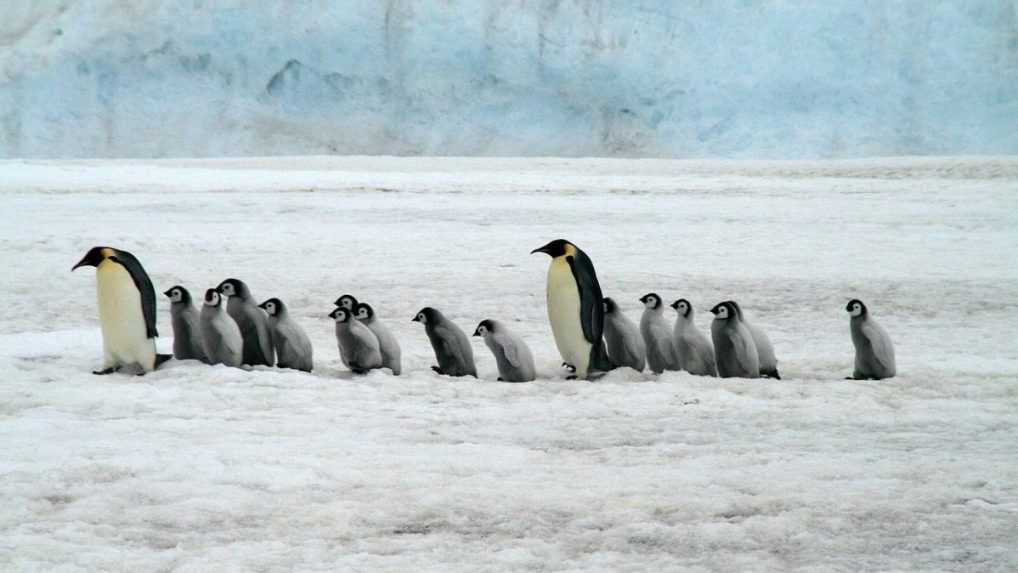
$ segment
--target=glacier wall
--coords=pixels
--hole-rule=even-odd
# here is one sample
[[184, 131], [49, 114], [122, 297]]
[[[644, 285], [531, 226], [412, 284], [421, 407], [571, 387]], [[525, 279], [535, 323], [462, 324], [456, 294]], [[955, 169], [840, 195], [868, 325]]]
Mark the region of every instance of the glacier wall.
[[138, 157], [300, 154], [576, 155], [793, 158], [923, 154], [1018, 154], [1018, 2], [1011, 0], [372, 0], [261, 2], [226, 0], [6, 0], [0, 20], [0, 157]]

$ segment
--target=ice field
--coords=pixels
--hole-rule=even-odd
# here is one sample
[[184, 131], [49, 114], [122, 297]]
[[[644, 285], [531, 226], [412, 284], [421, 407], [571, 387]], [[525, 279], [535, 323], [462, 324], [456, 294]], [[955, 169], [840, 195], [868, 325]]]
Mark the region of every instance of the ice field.
[[[1018, 571], [1018, 158], [931, 158], [813, 162], [730, 162], [631, 160], [312, 158], [0, 163], [0, 293], [0, 570], [290, 571]], [[90, 375], [102, 360], [93, 269], [69, 270], [88, 248], [102, 243], [134, 252], [160, 292], [179, 282], [197, 293], [231, 276], [246, 280], [257, 298], [281, 297], [308, 332], [316, 348], [316, 371], [310, 375], [267, 368], [250, 371], [175, 361], [144, 377]], [[638, 321], [643, 293], [692, 300], [700, 329], [708, 330], [712, 304], [733, 297], [773, 339], [784, 381], [728, 380], [617, 371], [596, 383], [565, 381], [546, 317], [544, 282], [549, 258], [529, 251], [561, 236], [590, 254], [604, 289]], [[423, 328], [409, 319], [426, 304], [440, 309], [468, 333], [485, 317], [506, 321], [531, 344], [542, 379], [530, 384], [497, 384], [494, 359], [478, 337], [472, 339], [481, 380], [438, 377]], [[371, 303], [403, 344], [405, 376], [350, 376], [339, 362], [329, 310], [344, 291]], [[853, 352], [844, 305], [853, 296], [863, 299], [896, 343], [899, 377], [883, 382], [850, 382]], [[168, 353], [173, 339], [167, 299], [159, 295], [159, 349]]]

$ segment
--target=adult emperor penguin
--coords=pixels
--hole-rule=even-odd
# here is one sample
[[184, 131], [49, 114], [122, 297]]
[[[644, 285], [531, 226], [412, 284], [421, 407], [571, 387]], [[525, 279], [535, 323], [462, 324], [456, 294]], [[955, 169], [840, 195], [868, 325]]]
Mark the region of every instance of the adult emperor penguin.
[[498, 381], [511, 382], [526, 382], [533, 381], [536, 377], [536, 370], [534, 360], [531, 352], [525, 341], [500, 322], [488, 319], [479, 323], [473, 335], [482, 337], [484, 341], [495, 357], [499, 375]]
[[422, 323], [433, 349], [439, 365], [431, 367], [437, 373], [456, 377], [461, 376], [477, 376], [472, 349], [466, 335], [456, 324], [449, 320], [439, 310], [429, 307], [425, 307], [416, 314], [412, 321]]
[[175, 285], [163, 293], [171, 300], [171, 321], [174, 334], [173, 347], [174, 357], [179, 360], [192, 359], [207, 361], [202, 341], [200, 326], [200, 313], [194, 305], [189, 291], [181, 285]]
[[243, 363], [249, 365], [265, 365], [272, 366], [275, 360], [271, 335], [266, 314], [259, 308], [248, 287], [244, 282], [238, 279], [231, 278], [223, 281], [218, 287], [219, 292], [228, 296], [227, 311], [236, 322], [240, 329], [244, 340], [243, 357]]
[[547, 302], [548, 314], [556, 345], [564, 362], [574, 370], [576, 379], [593, 379], [614, 368], [608, 356], [603, 339], [604, 314], [602, 293], [592, 261], [582, 250], [567, 240], [558, 239], [532, 251], [531, 253], [544, 253], [552, 257], [547, 278]]
[[310, 340], [302, 327], [292, 318], [286, 305], [279, 298], [270, 298], [258, 306], [268, 314], [268, 323], [276, 356], [276, 365], [281, 368], [294, 369], [309, 372], [313, 371], [313, 350]]
[[759, 359], [756, 347], [749, 329], [743, 323], [735, 306], [730, 300], [715, 305], [711, 310], [715, 317], [711, 327], [719, 376], [725, 378], [730, 377], [759, 378], [760, 374]]
[[858, 299], [852, 299], [846, 307], [846, 311], [850, 313], [850, 329], [853, 343], [856, 351], [853, 379], [872, 379], [876, 380], [894, 377], [896, 373], [895, 354], [891, 340], [887, 333], [871, 316], [866, 305]]
[[603, 301], [604, 313], [604, 336], [609, 357], [614, 364], [632, 368], [637, 371], [643, 371], [646, 361], [646, 347], [639, 329], [617, 306], [614, 300], [609, 297], [604, 297]]
[[227, 312], [223, 294], [216, 289], [206, 289], [204, 301], [200, 316], [200, 324], [203, 343], [208, 363], [212, 365], [219, 364], [234, 367], [240, 367], [243, 360], [243, 347], [244, 343], [240, 328], [232, 317]]
[[394, 375], [401, 375], [401, 347], [393, 334], [375, 315], [373, 308], [369, 303], [358, 302], [355, 306], [355, 317], [370, 329], [375, 335], [378, 340], [382, 359], [383, 367], [389, 368]]
[[647, 347], [647, 361], [650, 368], [653, 372], [659, 374], [667, 370], [677, 371], [681, 369], [673, 338], [672, 329], [668, 324], [663, 314], [664, 305], [659, 295], [655, 293], [648, 293], [639, 299], [644, 305], [644, 311], [641, 318], [640, 330]]
[[669, 305], [678, 312], [673, 331], [675, 346], [681, 368], [691, 374], [705, 376], [717, 376], [717, 370], [714, 349], [710, 341], [695, 325], [693, 308], [687, 299], [681, 298]]
[[337, 307], [328, 315], [335, 320], [335, 332], [342, 362], [355, 374], [364, 374], [370, 370], [382, 367], [382, 360], [377, 337], [363, 324], [355, 318], [352, 311], [342, 307]]
[[760, 375], [766, 377], [780, 379], [780, 375], [777, 368], [777, 361], [772, 343], [764, 331], [746, 319], [740, 306], [736, 301], [729, 301], [737, 312], [740, 319], [750, 332], [752, 336], [757, 349], [760, 365]]
[[140, 263], [131, 253], [113, 248], [98, 246], [89, 250], [71, 270], [86, 266], [96, 267], [97, 295], [104, 353], [103, 367], [93, 374], [103, 375], [115, 372], [126, 366], [138, 365], [144, 373], [151, 372], [171, 356], [156, 353], [155, 339], [158, 335], [156, 325], [156, 305], [154, 288], [149, 277]]

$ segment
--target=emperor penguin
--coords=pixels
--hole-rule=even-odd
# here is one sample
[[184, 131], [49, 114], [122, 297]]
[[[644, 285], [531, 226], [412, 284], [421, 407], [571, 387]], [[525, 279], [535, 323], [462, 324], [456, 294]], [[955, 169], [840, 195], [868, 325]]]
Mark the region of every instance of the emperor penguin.
[[526, 382], [533, 381], [536, 377], [536, 368], [532, 354], [525, 341], [500, 322], [488, 319], [480, 322], [473, 335], [482, 337], [484, 342], [494, 355], [499, 373], [498, 381], [511, 382]]
[[240, 329], [233, 318], [228, 314], [223, 294], [216, 289], [211, 288], [206, 290], [204, 301], [200, 316], [201, 333], [208, 363], [212, 365], [221, 364], [232, 367], [240, 367], [243, 359], [243, 338]]
[[218, 287], [219, 292], [228, 296], [227, 311], [236, 322], [241, 331], [244, 340], [243, 351], [243, 363], [249, 365], [262, 365], [273, 366], [274, 360], [273, 344], [266, 314], [259, 308], [248, 287], [242, 280], [231, 278], [223, 281]]
[[335, 322], [335, 332], [342, 362], [355, 374], [364, 374], [370, 370], [382, 367], [382, 359], [377, 338], [370, 329], [355, 318], [352, 311], [340, 306], [334, 309], [329, 315]]
[[313, 368], [313, 349], [310, 341], [304, 330], [291, 316], [287, 307], [284, 302], [277, 298], [271, 298], [258, 305], [268, 314], [268, 323], [276, 357], [276, 365], [281, 368], [285, 368], [311, 372]]
[[202, 341], [200, 326], [200, 313], [193, 303], [191, 295], [187, 289], [180, 285], [175, 285], [163, 293], [171, 300], [171, 321], [174, 333], [173, 348], [174, 357], [179, 360], [194, 359], [207, 362]]
[[763, 330], [751, 323], [746, 319], [740, 306], [736, 301], [728, 301], [733, 305], [738, 314], [740, 319], [750, 332], [754, 340], [757, 350], [760, 363], [760, 376], [765, 377], [780, 379], [780, 375], [777, 368], [777, 361], [772, 343]]
[[431, 307], [425, 307], [418, 312], [411, 321], [424, 324], [426, 333], [433, 348], [438, 364], [431, 369], [438, 373], [454, 377], [465, 376], [477, 377], [472, 349], [466, 335], [456, 324], [449, 320], [438, 310]]
[[92, 372], [98, 375], [111, 374], [126, 366], [138, 365], [144, 373], [150, 372], [169, 359], [171, 355], [157, 354], [154, 340], [157, 336], [155, 291], [151, 280], [138, 260], [129, 252], [109, 247], [98, 246], [90, 249], [71, 270], [86, 266], [96, 267], [97, 295], [104, 356], [102, 369]]
[[368, 303], [358, 302], [355, 306], [355, 317], [372, 331], [378, 340], [382, 359], [383, 367], [389, 368], [393, 375], [401, 375], [401, 348], [393, 333], [376, 317], [372, 306]]
[[752, 378], [759, 378], [760, 370], [758, 353], [751, 333], [742, 321], [737, 309], [731, 301], [725, 301], [714, 306], [711, 311], [715, 316], [711, 328], [716, 357], [718, 373], [723, 378], [733, 377]]
[[647, 347], [647, 361], [651, 370], [655, 373], [659, 374], [667, 370], [676, 371], [681, 369], [673, 338], [672, 329], [664, 317], [663, 312], [664, 306], [661, 297], [655, 293], [649, 293], [639, 299], [644, 305], [644, 310], [640, 324], [640, 330]]
[[556, 345], [563, 360], [576, 374], [569, 378], [594, 379], [611, 370], [614, 366], [608, 356], [603, 339], [604, 319], [603, 296], [592, 261], [582, 250], [567, 240], [558, 239], [534, 250], [530, 253], [545, 253], [552, 258], [548, 272], [546, 289], [548, 314]]
[[711, 343], [702, 331], [697, 328], [694, 321], [694, 312], [692, 306], [686, 298], [681, 298], [669, 305], [678, 313], [674, 327], [674, 338], [675, 346], [681, 368], [694, 375], [717, 377], [717, 370], [714, 349]]
[[604, 313], [604, 337], [607, 347], [608, 355], [612, 362], [621, 367], [630, 367], [637, 371], [643, 371], [646, 360], [646, 347], [642, 336], [638, 328], [617, 306], [614, 300], [609, 297], [604, 297], [603, 301]]
[[358, 301], [353, 295], [348, 294], [344, 294], [338, 297], [334, 303], [335, 306], [344, 308], [352, 312], [355, 312]]
[[894, 377], [896, 373], [895, 353], [890, 337], [882, 327], [872, 318], [866, 305], [858, 299], [852, 299], [846, 307], [846, 311], [850, 313], [850, 329], [853, 343], [856, 351], [853, 378], [858, 380], [867, 379], [877, 380]]

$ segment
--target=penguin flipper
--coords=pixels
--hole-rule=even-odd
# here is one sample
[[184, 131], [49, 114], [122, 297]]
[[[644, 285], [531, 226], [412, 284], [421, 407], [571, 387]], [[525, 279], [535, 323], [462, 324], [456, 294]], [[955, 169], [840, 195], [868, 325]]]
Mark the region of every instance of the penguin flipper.
[[154, 286], [146, 272], [140, 263], [131, 253], [119, 250], [110, 259], [120, 264], [127, 270], [140, 294], [143, 315], [146, 325], [146, 334], [148, 338], [155, 338], [159, 335], [156, 326], [156, 306]]
[[580, 298], [580, 318], [581, 326], [585, 339], [596, 346], [602, 340], [604, 321], [603, 297], [591, 260], [579, 250], [574, 256], [567, 256], [566, 258], [577, 286]]

